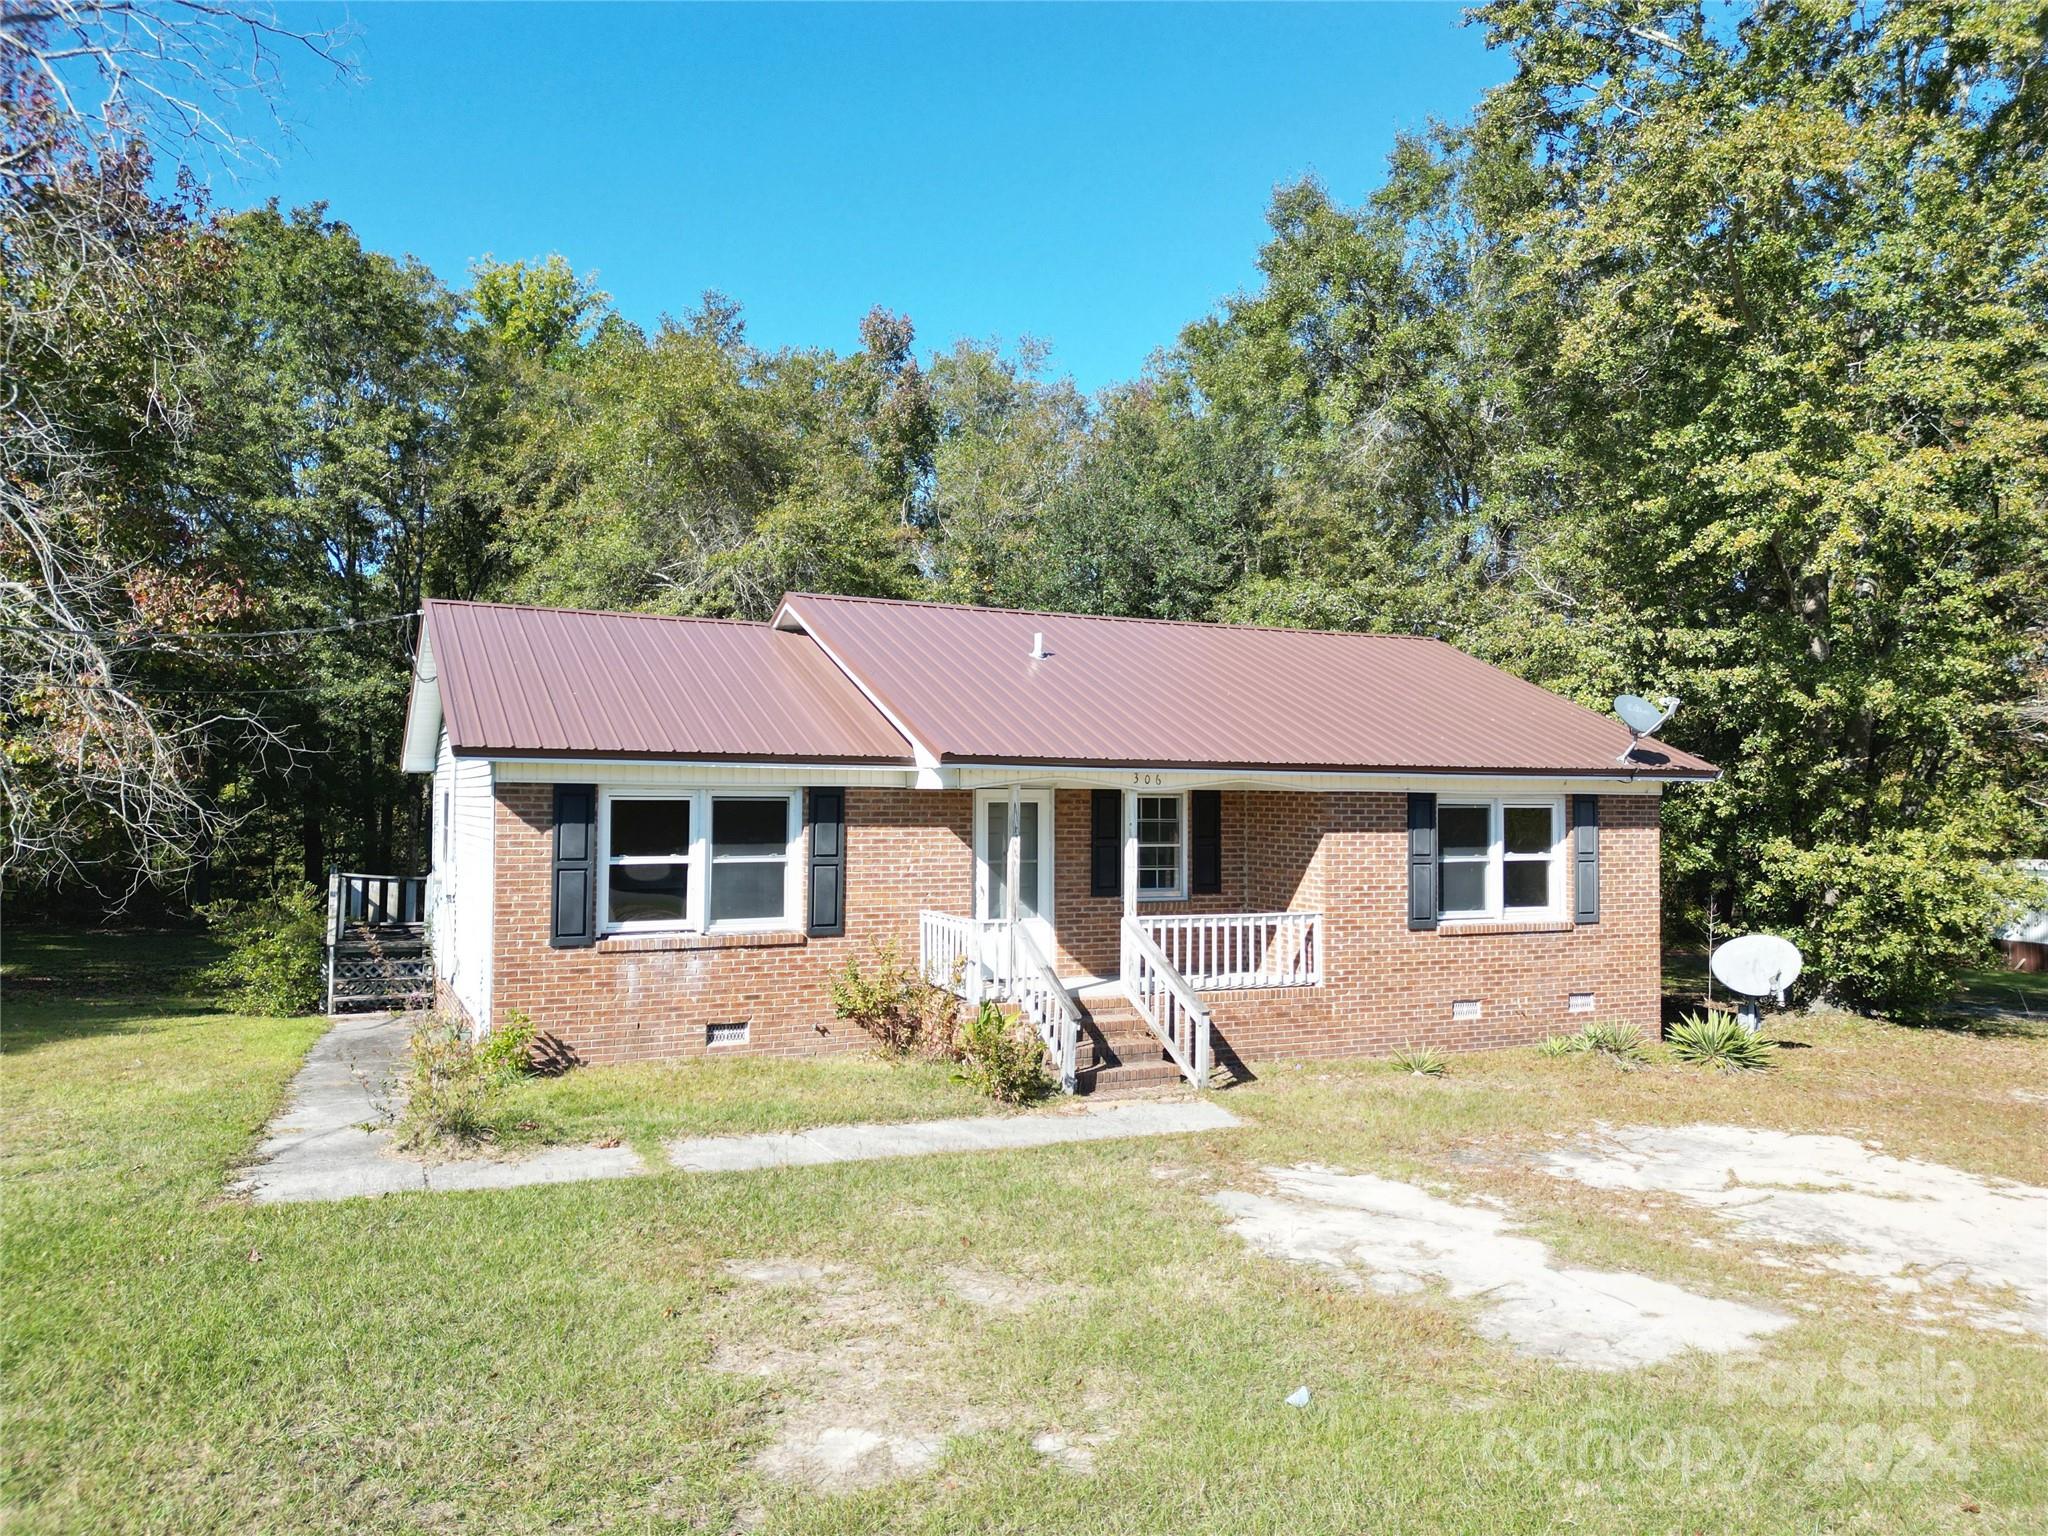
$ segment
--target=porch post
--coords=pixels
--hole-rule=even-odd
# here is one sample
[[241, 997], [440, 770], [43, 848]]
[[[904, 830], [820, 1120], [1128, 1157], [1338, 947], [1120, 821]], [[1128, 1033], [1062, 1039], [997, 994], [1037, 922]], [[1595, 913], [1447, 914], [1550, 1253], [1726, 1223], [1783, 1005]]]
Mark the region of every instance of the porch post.
[[[1137, 911], [1138, 857], [1138, 800], [1135, 792], [1126, 790], [1122, 796], [1124, 828], [1123, 866], [1121, 883], [1124, 919], [1134, 918]], [[1128, 979], [1132, 972], [1127, 943], [1120, 923], [1119, 948], [1120, 981]]]
[[1010, 787], [1008, 811], [1008, 836], [1006, 848], [1005, 902], [1006, 936], [1008, 954], [1006, 976], [1013, 991], [1016, 984], [1017, 966], [1016, 928], [1018, 917], [1018, 889], [1021, 870], [1021, 800], [1020, 785], [1014, 782]]

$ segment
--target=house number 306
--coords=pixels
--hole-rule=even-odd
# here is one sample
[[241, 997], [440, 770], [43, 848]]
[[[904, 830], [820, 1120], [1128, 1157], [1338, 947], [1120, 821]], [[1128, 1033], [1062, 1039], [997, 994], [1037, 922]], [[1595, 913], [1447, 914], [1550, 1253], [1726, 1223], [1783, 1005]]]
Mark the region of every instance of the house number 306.
[[1138, 786], [1158, 786], [1164, 783], [1163, 775], [1159, 773], [1150, 773], [1138, 772], [1132, 774], [1132, 784]]

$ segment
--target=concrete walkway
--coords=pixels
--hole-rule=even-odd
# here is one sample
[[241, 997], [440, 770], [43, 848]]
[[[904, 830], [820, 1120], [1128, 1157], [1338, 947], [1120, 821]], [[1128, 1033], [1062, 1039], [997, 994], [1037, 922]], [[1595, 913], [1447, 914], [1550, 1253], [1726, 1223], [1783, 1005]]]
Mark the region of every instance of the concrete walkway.
[[260, 1203], [334, 1200], [404, 1191], [496, 1189], [626, 1176], [645, 1172], [645, 1164], [631, 1148], [560, 1147], [518, 1160], [483, 1159], [427, 1164], [395, 1155], [388, 1125], [411, 1028], [402, 1015], [342, 1016], [312, 1048], [293, 1086], [293, 1097], [258, 1150], [258, 1160], [232, 1188]]
[[1192, 1133], [1240, 1126], [1241, 1120], [1211, 1101], [1140, 1102], [1086, 1106], [1072, 1111], [1023, 1116], [992, 1116], [891, 1124], [856, 1124], [799, 1132], [675, 1140], [666, 1145], [669, 1162], [687, 1172], [724, 1172], [881, 1159], [941, 1153], [1029, 1148], [1056, 1144]]
[[[293, 1086], [293, 1096], [233, 1190], [260, 1203], [323, 1201], [399, 1192], [497, 1189], [634, 1176], [648, 1171], [631, 1147], [557, 1146], [517, 1160], [474, 1159], [427, 1164], [395, 1154], [388, 1125], [397, 1104], [410, 1023], [404, 1016], [382, 1014], [340, 1017], [311, 1050]], [[666, 1146], [670, 1163], [687, 1172], [722, 1172], [1188, 1133], [1236, 1127], [1238, 1118], [1209, 1101], [1093, 1105], [1040, 1114], [830, 1127], [812, 1131], [678, 1140]]]

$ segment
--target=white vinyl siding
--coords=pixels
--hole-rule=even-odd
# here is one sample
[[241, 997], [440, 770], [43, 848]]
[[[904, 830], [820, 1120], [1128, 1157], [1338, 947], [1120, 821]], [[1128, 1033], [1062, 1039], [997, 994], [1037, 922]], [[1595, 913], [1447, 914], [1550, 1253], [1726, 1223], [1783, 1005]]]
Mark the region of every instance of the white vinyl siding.
[[478, 1026], [487, 1029], [490, 1023], [491, 948], [494, 900], [494, 793], [491, 761], [482, 758], [454, 758], [444, 729], [439, 742], [433, 784], [432, 882], [434, 897], [430, 929], [436, 975], [447, 983]]

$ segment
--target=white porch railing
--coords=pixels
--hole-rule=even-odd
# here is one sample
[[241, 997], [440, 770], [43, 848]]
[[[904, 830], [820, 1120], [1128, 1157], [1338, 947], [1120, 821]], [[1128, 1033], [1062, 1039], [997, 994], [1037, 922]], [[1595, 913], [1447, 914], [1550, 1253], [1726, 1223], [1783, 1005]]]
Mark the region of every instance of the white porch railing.
[[1026, 930], [1020, 927], [1014, 934], [1018, 974], [1013, 990], [1025, 1019], [1034, 1027], [1055, 1065], [1062, 1091], [1075, 1092], [1079, 1035], [1082, 1017], [1080, 1008]]
[[1186, 915], [1138, 915], [1135, 920], [1169, 963], [1194, 987], [1203, 990], [1231, 990], [1321, 985], [1323, 916], [1320, 912], [1281, 912]]
[[[1056, 1067], [1063, 1091], [1074, 1092], [1082, 1015], [1079, 1007], [1027, 931], [1021, 925], [1012, 937], [1003, 921], [970, 918], [926, 910], [920, 913], [920, 971], [930, 984], [955, 991], [972, 1007], [989, 998], [1015, 1001], [1044, 1044]], [[1015, 975], [1009, 975], [1014, 941]]]
[[1211, 1070], [1211, 1018], [1192, 985], [1144, 929], [1142, 919], [1126, 916], [1121, 921], [1122, 985], [1129, 1000], [1192, 1087], [1206, 1088]]
[[970, 918], [936, 911], [920, 912], [920, 971], [929, 984], [954, 990], [971, 1004], [977, 1004], [985, 997], [1006, 995], [1004, 980], [1007, 970], [1008, 952], [1000, 921]]

